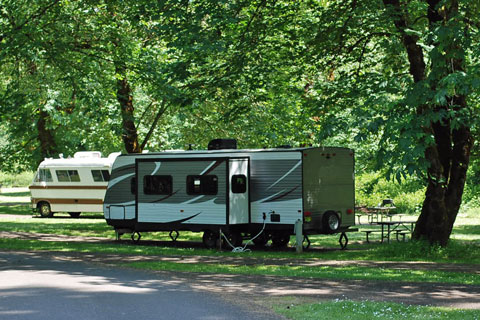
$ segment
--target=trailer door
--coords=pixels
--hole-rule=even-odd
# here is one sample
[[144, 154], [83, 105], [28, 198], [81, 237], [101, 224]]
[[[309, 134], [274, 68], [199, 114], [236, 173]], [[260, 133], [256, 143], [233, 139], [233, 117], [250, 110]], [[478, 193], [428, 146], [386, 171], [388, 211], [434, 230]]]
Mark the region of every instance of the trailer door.
[[238, 159], [230, 159], [229, 162], [229, 224], [244, 224], [249, 223], [250, 219], [249, 185], [249, 158], [240, 158]]

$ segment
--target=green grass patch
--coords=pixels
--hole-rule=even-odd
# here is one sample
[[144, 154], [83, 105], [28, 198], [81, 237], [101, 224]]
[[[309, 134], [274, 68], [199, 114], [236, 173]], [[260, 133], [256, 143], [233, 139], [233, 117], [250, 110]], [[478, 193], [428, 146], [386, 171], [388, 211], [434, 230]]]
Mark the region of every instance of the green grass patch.
[[32, 211], [30, 207], [27, 205], [13, 205], [11, 206], [0, 206], [0, 214], [4, 214], [21, 215], [32, 215]]
[[114, 237], [114, 232], [112, 228], [106, 224], [104, 220], [100, 217], [97, 219], [84, 219], [60, 218], [50, 218], [52, 219], [36, 218], [26, 219], [22, 217], [17, 218], [7, 219], [0, 219], [0, 231], [10, 231], [19, 232], [40, 233], [55, 234], [71, 236], [88, 236], [112, 238]]
[[[160, 270], [207, 273], [240, 274], [273, 275], [277, 276], [331, 279], [345, 279], [412, 282], [435, 282], [480, 285], [480, 276], [475, 274], [456, 272], [447, 272], [431, 270], [400, 270], [384, 268], [357, 267], [353, 266], [339, 267], [319, 266], [321, 267], [282, 265], [273, 265], [263, 264], [260, 260], [258, 265], [239, 265], [211, 263], [183, 263], [156, 261], [149, 261], [145, 262], [134, 262], [123, 265], [130, 267], [149, 270]], [[131, 244], [117, 243], [92, 243], [49, 241], [9, 239], [0, 239], [0, 248], [8, 250], [70, 252], [94, 253], [99, 254], [138, 255], [157, 255], [161, 256], [176, 255], [184, 256], [197, 255], [222, 256], [233, 256], [232, 253], [203, 249], [156, 247], [145, 247]], [[248, 256], [255, 256], [249, 252]]]
[[476, 320], [480, 319], [480, 310], [467, 310], [437, 307], [408, 305], [398, 303], [378, 302], [373, 302], [367, 301], [359, 302], [347, 300], [338, 300], [330, 302], [294, 305], [290, 303], [285, 298], [286, 303], [274, 306], [274, 310], [290, 319], [299, 320], [321, 319], [356, 320], [385, 319], [403, 319], [407, 320], [412, 319], [439, 319], [462, 320]]
[[[432, 246], [422, 242], [411, 241], [407, 242], [399, 242], [393, 241], [389, 244], [372, 243], [370, 244], [360, 243], [359, 237], [364, 236], [357, 233], [351, 233], [348, 250], [339, 250], [338, 236], [327, 235], [311, 236], [313, 246], [317, 247], [317, 250], [307, 251], [300, 255], [296, 254], [293, 250], [284, 251], [266, 250], [255, 250], [247, 255], [260, 258], [285, 258], [289, 259], [308, 258], [327, 260], [364, 260], [397, 261], [417, 261], [472, 264], [480, 264], [480, 244], [474, 241], [451, 240], [449, 246], [445, 248]], [[57, 234], [71, 236], [88, 236], [101, 237], [114, 239], [114, 230], [106, 224], [101, 215], [96, 214], [91, 216], [78, 219], [72, 219], [67, 215], [50, 219], [17, 217], [0, 218], [0, 231], [9, 231]], [[168, 232], [156, 232], [152, 233], [142, 233], [142, 240], [148, 240], [169, 241]], [[201, 233], [185, 232], [180, 232], [179, 241], [184, 241], [201, 243]], [[198, 248], [194, 251], [199, 255], [205, 254], [210, 255], [212, 251], [208, 250], [203, 251]], [[465, 232], [477, 232], [477, 226], [466, 226]], [[26, 210], [21, 207], [8, 207], [8, 211], [15, 210]], [[138, 246], [147, 250], [148, 246]], [[172, 247], [173, 252], [179, 248]], [[129, 234], [123, 237], [128, 239]], [[173, 254], [182, 254], [180, 251]], [[227, 251], [220, 254], [229, 254]]]
[[41, 251], [64, 252], [72, 252], [91, 253], [108, 254], [131, 255], [162, 255], [166, 256], [179, 255], [208, 255], [212, 256], [221, 255], [224, 253], [213, 250], [188, 248], [163, 247], [159, 246], [142, 246], [131, 243], [124, 243], [110, 242], [105, 243], [99, 242], [78, 242], [56, 241], [27, 240], [21, 239], [0, 238], [0, 249], [16, 251]]

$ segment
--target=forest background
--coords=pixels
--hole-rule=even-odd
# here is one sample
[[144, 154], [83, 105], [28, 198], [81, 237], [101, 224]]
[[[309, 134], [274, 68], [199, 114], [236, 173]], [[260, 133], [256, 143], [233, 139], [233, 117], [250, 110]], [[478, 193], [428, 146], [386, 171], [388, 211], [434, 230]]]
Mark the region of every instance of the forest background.
[[77, 151], [88, 150], [135, 152], [193, 148], [204, 149], [210, 139], [222, 137], [236, 138], [240, 148], [262, 148], [282, 145], [301, 146], [345, 146], [356, 150], [357, 204], [374, 205], [383, 198], [392, 197], [401, 211], [420, 213], [413, 237], [446, 246], [459, 209], [480, 208], [480, 164], [478, 160], [478, 127], [480, 76], [480, 3], [475, 0], [394, 0], [338, 1], [316, 0], [253, 0], [219, 1], [215, 0], [137, 1], [0, 0], [0, 160], [2, 173], [33, 170], [44, 157], [68, 156]]

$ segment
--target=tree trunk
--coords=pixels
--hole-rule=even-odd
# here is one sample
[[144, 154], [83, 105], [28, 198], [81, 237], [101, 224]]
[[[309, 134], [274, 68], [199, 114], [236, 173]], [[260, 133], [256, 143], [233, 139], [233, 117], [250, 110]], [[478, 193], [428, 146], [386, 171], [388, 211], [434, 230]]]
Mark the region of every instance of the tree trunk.
[[120, 105], [121, 111], [123, 132], [122, 137], [124, 144], [127, 153], [141, 153], [142, 151], [140, 145], [138, 141], [138, 135], [134, 120], [134, 113], [133, 98], [131, 90], [126, 75], [125, 69], [121, 67], [116, 66], [116, 73], [122, 77], [117, 80], [117, 99]]
[[48, 117], [48, 113], [39, 108], [39, 111], [37, 125], [38, 139], [40, 143], [40, 147], [41, 157], [42, 160], [47, 157], [54, 157], [57, 152], [57, 148], [55, 140], [53, 135], [50, 129], [48, 129], [46, 124]]
[[[463, 193], [473, 140], [470, 132], [470, 128], [464, 125], [454, 129], [450, 126], [451, 118], [445, 117], [422, 128], [425, 133], [435, 138], [433, 144], [426, 146], [425, 157], [429, 164], [427, 172], [427, 188], [422, 210], [413, 233], [413, 239], [427, 239], [430, 243], [446, 246], [459, 210]], [[423, 55], [423, 51], [417, 42], [418, 38], [406, 32], [407, 26], [406, 12], [402, 9], [399, 0], [384, 0], [384, 4], [390, 11], [391, 18], [400, 34], [408, 56], [410, 71], [415, 83], [427, 80]], [[450, 7], [440, 14], [439, 7], [440, 0], [428, 0], [427, 16], [432, 30], [440, 23], [445, 23], [451, 17], [458, 16], [458, 4], [456, 0], [449, 1]], [[444, 61], [432, 61], [431, 69], [437, 74], [437, 78], [428, 79], [433, 92], [436, 88], [436, 81], [452, 73], [464, 70], [464, 61], [460, 58], [443, 58]], [[417, 113], [420, 117], [429, 112], [458, 111], [467, 109], [466, 96], [454, 95], [447, 98], [447, 105], [443, 106], [433, 105], [421, 106], [417, 107]], [[463, 57], [461, 46], [454, 42], [459, 40], [453, 37], [448, 43], [442, 43], [444, 50], [450, 53], [450, 57]]]

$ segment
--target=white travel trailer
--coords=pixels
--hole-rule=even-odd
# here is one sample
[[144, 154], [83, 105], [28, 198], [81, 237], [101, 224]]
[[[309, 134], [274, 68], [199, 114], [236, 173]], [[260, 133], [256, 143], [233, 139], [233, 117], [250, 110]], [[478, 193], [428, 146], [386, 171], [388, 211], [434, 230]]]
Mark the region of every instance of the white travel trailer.
[[94, 151], [92, 152], [79, 152], [75, 153], [73, 158], [63, 158], [62, 155], [59, 159], [47, 158], [41, 162], [39, 166], [33, 182], [29, 187], [31, 194], [31, 208], [43, 217], [52, 217], [55, 212], [67, 212], [73, 217], [78, 217], [81, 212], [102, 212], [103, 208], [103, 201], [108, 182], [110, 178], [111, 167], [115, 159], [120, 153], [112, 153], [106, 158], [102, 158], [100, 152]]
[[215, 150], [193, 151], [169, 151], [157, 153], [121, 155], [115, 159], [104, 202], [104, 215], [108, 224], [115, 228], [117, 234], [132, 233], [132, 239], [147, 231], [186, 231], [203, 232], [203, 241], [206, 247], [215, 247], [221, 231], [234, 245], [239, 246], [243, 239], [251, 238], [264, 231], [252, 241], [257, 245], [264, 245], [271, 239], [274, 246], [285, 246], [294, 232], [294, 225], [300, 220], [303, 225], [303, 235], [340, 233], [344, 236], [347, 229], [355, 224], [354, 205], [354, 153], [352, 149], [328, 147], [250, 150], [222, 149], [222, 145], [217, 145]]

